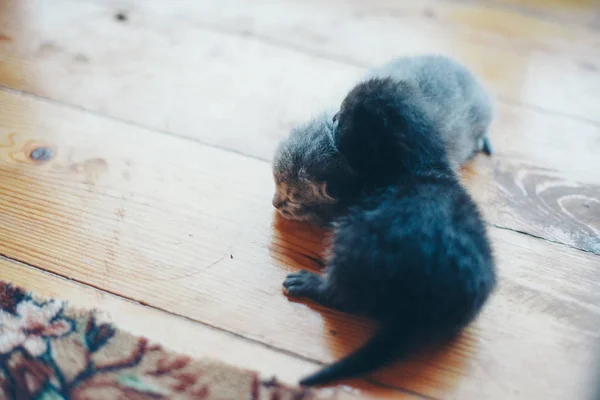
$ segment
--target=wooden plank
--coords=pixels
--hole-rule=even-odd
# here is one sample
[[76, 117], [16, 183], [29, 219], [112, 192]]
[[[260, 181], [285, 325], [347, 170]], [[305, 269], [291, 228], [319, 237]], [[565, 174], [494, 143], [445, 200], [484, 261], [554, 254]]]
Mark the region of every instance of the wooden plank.
[[[69, 302], [74, 307], [99, 310], [99, 320], [116, 324], [119, 328], [162, 344], [168, 349], [196, 358], [207, 358], [216, 359], [237, 367], [256, 370], [266, 379], [276, 375], [280, 381], [293, 385], [297, 383], [298, 379], [317, 369], [320, 365], [275, 350], [230, 334], [175, 315], [171, 314], [80, 284], [23, 264], [0, 258], [0, 279], [7, 281], [47, 298], [54, 298]], [[354, 398], [367, 396], [371, 398], [391, 398], [413, 400], [420, 398], [413, 395], [385, 389], [361, 382], [358, 389], [342, 388], [336, 398]], [[324, 395], [332, 390], [323, 390]], [[177, 340], [173, 340], [175, 331]]]
[[497, 153], [491, 158], [480, 156], [464, 170], [464, 182], [481, 205], [488, 221], [498, 227], [504, 227], [565, 244], [583, 250], [600, 254], [600, 166], [597, 155], [600, 151], [600, 128], [579, 123], [563, 117], [546, 115], [513, 107], [499, 107], [492, 129], [493, 141]]
[[600, 9], [596, 0], [579, 0], [575, 1], [571, 0], [493, 0], [487, 3], [491, 3], [495, 6], [502, 7], [522, 13], [532, 14], [538, 17], [547, 18], [563, 22], [572, 24], [579, 27], [583, 26], [597, 30], [600, 28]]
[[[514, 159], [503, 157], [493, 160], [477, 159], [467, 170], [463, 179], [470, 191], [482, 206], [485, 217], [495, 226], [518, 231], [600, 255], [600, 184], [585, 184], [566, 178], [564, 174], [552, 169], [543, 168], [527, 160]], [[591, 166], [600, 167], [596, 161]]]
[[[14, 40], [4, 42], [0, 55], [2, 84], [31, 91], [42, 95], [156, 128], [194, 136], [223, 125], [233, 127], [232, 132], [245, 132], [246, 123], [254, 122], [256, 106], [271, 107], [271, 122], [257, 122], [257, 129], [278, 132], [289, 127], [289, 116], [305, 116], [308, 111], [319, 110], [347, 89], [361, 71], [352, 70], [347, 64], [364, 67], [381, 63], [396, 55], [417, 52], [443, 52], [456, 56], [476, 71], [496, 94], [507, 101], [570, 115], [600, 123], [600, 106], [595, 96], [600, 90], [600, 36], [598, 32], [541, 20], [516, 12], [474, 4], [429, 1], [425, 3], [351, 0], [270, 2], [265, 0], [250, 3], [239, 0], [192, 2], [136, 1], [132, 0], [94, 1], [59, 0], [51, 5], [43, 0], [24, 0], [12, 3], [2, 0], [6, 22], [2, 32]], [[200, 106], [211, 117], [198, 123], [197, 113]], [[129, 16], [126, 21], [115, 20], [115, 14], [123, 10]], [[227, 104], [212, 101], [215, 96], [228, 98]], [[316, 61], [310, 54], [325, 58]], [[272, 95], [262, 96], [267, 89]]]
[[[13, 2], [3, 13], [10, 19], [2, 30], [13, 39], [0, 44], [0, 84], [19, 89], [153, 128], [193, 138], [262, 158], [270, 158], [276, 141], [296, 122], [306, 117], [313, 110], [320, 110], [339, 101], [347, 87], [363, 73], [358, 68], [271, 46], [255, 40], [208, 31], [166, 15], [157, 26], [156, 14], [133, 16], [125, 23], [115, 21], [114, 14], [121, 9], [102, 3], [59, 0], [61, 6], [47, 8], [47, 1]], [[323, 71], [334, 71], [335, 75], [323, 80]]]
[[[311, 3], [287, 3], [282, 9], [259, 3], [256, 9], [243, 4], [233, 8], [206, 2], [184, 2], [172, 7], [163, 2], [122, 3], [120, 8], [90, 1], [73, 3], [73, 7], [57, 12], [45, 9], [46, 3], [18, 2], [5, 14], [15, 16], [8, 24], [18, 35], [4, 45], [4, 66], [0, 68], [0, 82], [72, 104], [265, 159], [270, 159], [277, 141], [286, 134], [290, 126], [339, 101], [363, 69], [278, 48], [257, 41], [207, 31], [185, 16], [202, 10], [201, 21], [209, 17], [228, 26], [251, 11], [255, 29], [276, 29], [271, 25], [294, 14], [305, 19]], [[591, 252], [599, 252], [598, 189], [600, 174], [595, 161], [600, 150], [600, 126], [503, 104], [499, 104], [493, 135], [499, 166], [479, 167], [471, 185], [492, 224], [529, 233]], [[564, 181], [559, 189], [544, 190], [544, 197], [521, 187], [522, 176], [530, 177], [535, 174], [535, 188], [545, 187], [553, 181]], [[325, 14], [333, 12], [333, 6], [340, 8], [340, 18], [350, 12], [343, 5], [326, 3]], [[130, 19], [124, 22], [114, 22], [114, 10], [126, 10]], [[559, 85], [560, 90], [580, 90], [569, 84]], [[413, 18], [422, 18], [411, 5]], [[543, 85], [555, 81], [546, 75]], [[577, 154], [578, 163], [572, 162], [572, 154]], [[369, 11], [376, 14], [378, 2]], [[516, 65], [512, 64], [505, 69], [512, 71]], [[27, 31], [27, 26], [36, 26], [35, 30]], [[577, 134], [577, 140], [570, 140], [572, 134]]]
[[[281, 282], [287, 273], [302, 267], [319, 268], [322, 238], [309, 227], [275, 219], [270, 202], [273, 185], [267, 163], [26, 97], [0, 92], [0, 158], [0, 253], [59, 274], [246, 337], [319, 362], [329, 362], [352, 349], [371, 332], [370, 325], [361, 319], [289, 301], [281, 292]], [[435, 398], [506, 398], [557, 399], [579, 397], [589, 382], [591, 349], [598, 336], [600, 285], [597, 268], [600, 257], [502, 230], [491, 229], [501, 277], [500, 289], [479, 321], [453, 346], [405, 363], [373, 377], [379, 382]], [[42, 163], [33, 162], [28, 156], [42, 145], [53, 149], [54, 158]]]

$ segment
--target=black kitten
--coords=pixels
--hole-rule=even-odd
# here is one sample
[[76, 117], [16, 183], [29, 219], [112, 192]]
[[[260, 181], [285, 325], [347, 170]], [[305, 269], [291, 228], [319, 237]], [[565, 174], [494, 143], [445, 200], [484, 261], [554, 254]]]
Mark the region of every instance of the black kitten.
[[371, 183], [371, 189], [359, 205], [351, 208], [349, 214], [337, 222], [325, 278], [306, 271], [288, 275], [283, 284], [289, 296], [303, 297], [342, 311], [367, 315], [380, 322], [380, 331], [361, 348], [341, 360], [302, 380], [301, 385], [317, 385], [370, 372], [396, 359], [405, 357], [427, 344], [453, 338], [476, 317], [496, 285], [494, 263], [484, 224], [475, 203], [460, 184], [446, 154], [443, 141], [428, 117], [422, 113], [418, 97], [409, 84], [386, 79], [373, 79], [360, 84], [352, 90], [343, 102], [338, 118], [339, 125], [335, 139], [340, 151], [363, 180]]

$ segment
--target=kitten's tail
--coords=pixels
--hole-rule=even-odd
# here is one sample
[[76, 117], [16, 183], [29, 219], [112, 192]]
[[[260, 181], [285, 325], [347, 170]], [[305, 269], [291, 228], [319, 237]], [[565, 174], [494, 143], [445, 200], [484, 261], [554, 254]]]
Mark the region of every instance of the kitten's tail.
[[398, 357], [402, 357], [413, 351], [416, 344], [411, 333], [411, 327], [406, 327], [403, 329], [383, 326], [367, 343], [353, 353], [338, 361], [324, 368], [318, 372], [301, 380], [299, 385], [306, 386], [310, 386], [327, 384], [333, 381], [354, 377], [371, 372], [389, 363]]

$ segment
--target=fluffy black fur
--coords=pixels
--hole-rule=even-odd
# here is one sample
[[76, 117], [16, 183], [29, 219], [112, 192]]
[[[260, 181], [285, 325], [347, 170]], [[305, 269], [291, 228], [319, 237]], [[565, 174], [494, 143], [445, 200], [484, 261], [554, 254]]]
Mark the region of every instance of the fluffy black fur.
[[[305, 271], [289, 275], [283, 283], [288, 295], [310, 299], [328, 307], [369, 316], [380, 322], [380, 331], [362, 347], [345, 358], [302, 380], [301, 385], [317, 385], [370, 372], [396, 359], [405, 357], [427, 344], [451, 339], [476, 317], [495, 286], [494, 262], [485, 227], [477, 207], [459, 182], [446, 157], [444, 145], [410, 87], [398, 88], [401, 83], [387, 79], [373, 79], [360, 84], [346, 97], [337, 118], [338, 124], [336, 135], [337, 145], [353, 169], [372, 185], [360, 204], [351, 208], [349, 214], [337, 223], [325, 277]], [[407, 93], [400, 97], [396, 93]]]

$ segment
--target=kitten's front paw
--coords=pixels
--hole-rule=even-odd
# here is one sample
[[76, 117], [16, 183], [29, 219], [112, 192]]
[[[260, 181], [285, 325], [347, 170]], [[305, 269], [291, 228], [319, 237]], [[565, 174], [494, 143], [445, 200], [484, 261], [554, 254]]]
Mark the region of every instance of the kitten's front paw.
[[297, 273], [289, 274], [284, 281], [283, 284], [284, 289], [287, 295], [295, 297], [302, 297], [317, 300], [320, 296], [321, 289], [323, 285], [324, 281], [322, 277], [311, 272], [303, 270]]

